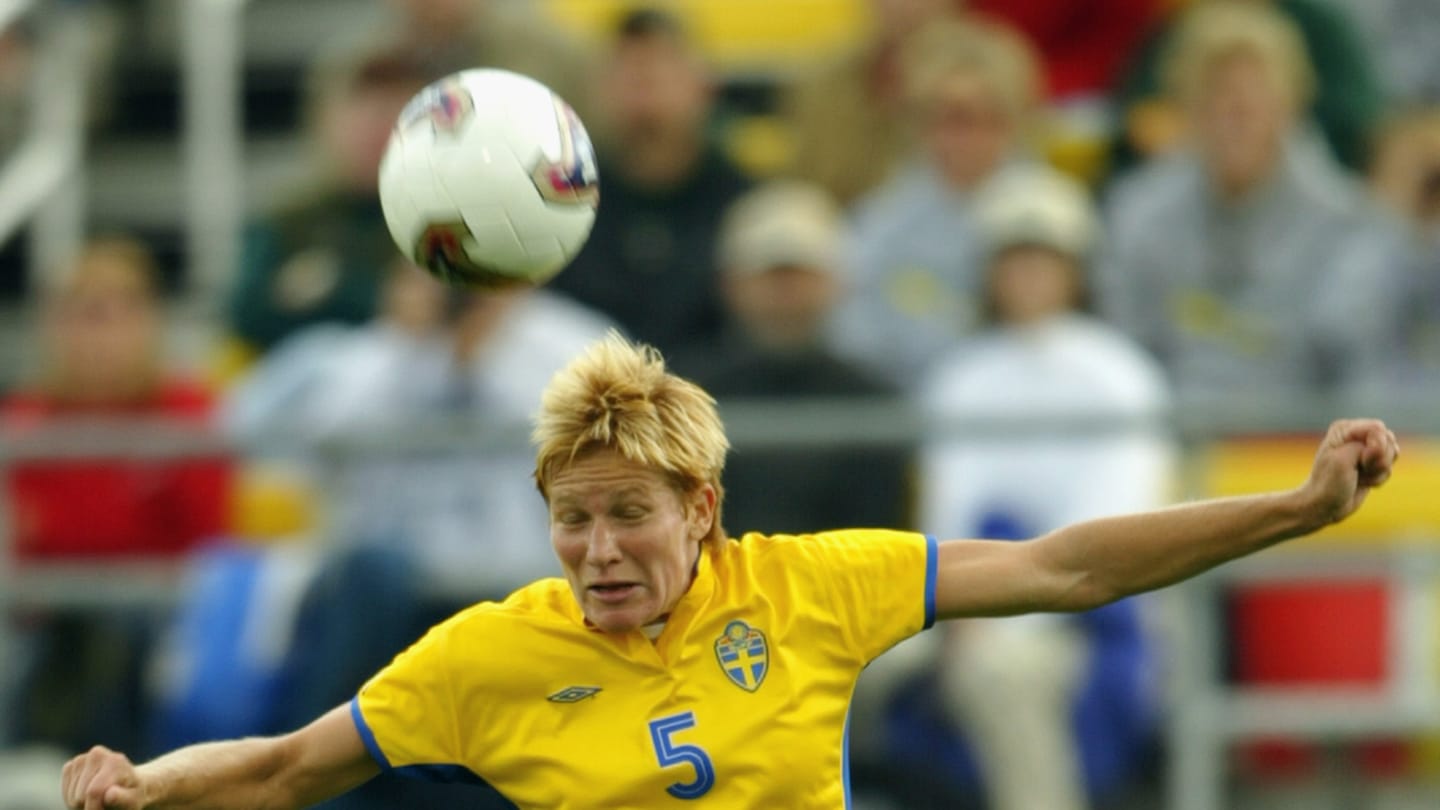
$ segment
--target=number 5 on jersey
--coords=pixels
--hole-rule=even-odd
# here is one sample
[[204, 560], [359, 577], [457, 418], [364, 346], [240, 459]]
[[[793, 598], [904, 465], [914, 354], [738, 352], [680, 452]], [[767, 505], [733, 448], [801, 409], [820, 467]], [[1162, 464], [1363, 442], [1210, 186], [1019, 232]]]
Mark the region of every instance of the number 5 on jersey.
[[668, 794], [680, 799], [697, 799], [707, 793], [714, 785], [715, 775], [713, 764], [709, 756], [702, 748], [694, 744], [676, 743], [671, 735], [695, 727], [696, 723], [693, 712], [688, 711], [650, 721], [649, 727], [658, 762], [662, 768], [687, 764], [693, 766], [696, 778], [689, 782], [678, 782], [667, 787]]

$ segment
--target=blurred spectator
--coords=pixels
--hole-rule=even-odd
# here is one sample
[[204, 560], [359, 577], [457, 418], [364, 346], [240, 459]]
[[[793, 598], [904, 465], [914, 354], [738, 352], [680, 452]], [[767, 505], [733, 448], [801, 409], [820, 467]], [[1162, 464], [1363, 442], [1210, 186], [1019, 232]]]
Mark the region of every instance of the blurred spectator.
[[1370, 187], [1376, 198], [1404, 222], [1412, 248], [1415, 267], [1412, 278], [1414, 286], [1407, 300], [1406, 326], [1409, 351], [1407, 360], [1391, 384], [1410, 390], [1433, 394], [1440, 366], [1440, 108], [1428, 107], [1400, 115], [1382, 129], [1370, 171]]
[[855, 50], [802, 76], [790, 87], [782, 104], [795, 138], [792, 174], [822, 186], [846, 205], [878, 185], [910, 150], [909, 134], [906, 130], [899, 54], [903, 40], [924, 23], [957, 6], [957, 0], [869, 0], [875, 29], [867, 42]]
[[966, 7], [977, 14], [1009, 24], [1027, 37], [1039, 53], [1044, 69], [1047, 94], [1052, 102], [1065, 102], [1108, 95], [1119, 70], [1125, 66], [1157, 17], [1162, 3], [1154, 0], [965, 0]]
[[973, 202], [990, 186], [1016, 176], [1056, 174], [1027, 153], [1027, 140], [1038, 100], [1038, 74], [1033, 55], [1018, 35], [995, 23], [947, 18], [932, 22], [908, 39], [901, 63], [908, 105], [921, 139], [918, 153], [857, 206], [849, 257], [854, 283], [830, 327], [835, 348], [874, 374], [907, 387], [920, 378], [930, 361], [976, 327], [982, 282], [980, 241], [974, 231]]
[[724, 210], [750, 183], [705, 134], [713, 105], [713, 82], [702, 58], [676, 18], [656, 10], [641, 9], [621, 19], [598, 81], [598, 111], [590, 131], [596, 136], [601, 183], [601, 202], [593, 231], [580, 254], [552, 285], [615, 319], [633, 337], [670, 354], [684, 346], [716, 337], [723, 321], [714, 256], [715, 231]]
[[317, 65], [309, 87], [310, 127], [315, 143], [319, 179], [309, 191], [249, 225], [244, 238], [237, 284], [230, 305], [230, 327], [250, 350], [263, 353], [297, 330], [321, 322], [365, 324], [375, 313], [385, 270], [397, 254], [384, 221], [376, 189], [378, 166], [399, 113], [413, 94], [444, 70], [401, 50], [368, 48], [345, 53]]
[[[209, 393], [172, 373], [161, 351], [164, 322], [152, 258], [139, 244], [124, 238], [91, 242], [45, 301], [42, 338], [44, 355], [38, 379], [0, 404], [0, 421], [9, 439], [34, 444], [36, 450], [82, 439], [92, 428], [99, 437], [120, 438], [122, 425], [133, 437], [137, 419], [154, 428], [169, 427], [167, 435], [204, 440], [213, 405]], [[211, 451], [197, 458], [61, 458], [14, 461], [6, 467], [5, 481], [15, 553], [22, 562], [176, 555], [226, 531], [231, 473], [230, 462]], [[73, 751], [90, 744], [138, 745], [141, 715], [139, 679], [144, 646], [152, 636], [149, 622], [127, 611], [108, 611], [103, 615], [52, 612], [28, 617], [25, 650], [15, 668], [23, 673], [20, 701], [12, 715], [20, 739], [49, 742]]]
[[1349, 13], [1367, 34], [1371, 52], [1375, 54], [1388, 96], [1407, 104], [1440, 104], [1440, 51], [1434, 44], [1440, 41], [1440, 3], [1435, 0], [1332, 0]]
[[[43, 338], [44, 356], [39, 378], [5, 400], [0, 410], [7, 432], [18, 439], [64, 422], [72, 433], [79, 420], [156, 420], [194, 428], [199, 435], [210, 420], [213, 402], [210, 392], [172, 373], [161, 350], [165, 325], [155, 268], [147, 251], [135, 241], [115, 238], [92, 242], [46, 301]], [[16, 552], [24, 558], [175, 554], [225, 530], [231, 466], [221, 457], [186, 459], [65, 459], [24, 461], [10, 466], [7, 476]]]
[[[823, 344], [823, 324], [845, 286], [841, 266], [842, 219], [833, 201], [820, 188], [794, 182], [778, 182], [752, 192], [738, 200], [724, 219], [719, 244], [723, 291], [732, 321], [725, 335], [708, 346], [673, 360], [675, 370], [696, 380], [720, 400], [803, 400], [807, 398], [878, 398], [896, 393], [831, 354]], [[906, 490], [910, 454], [898, 449], [838, 446], [834, 448], [780, 449], [741, 448], [726, 462], [726, 525], [731, 532], [798, 533], [833, 528], [909, 525]]]
[[1424, 107], [1397, 115], [1380, 132], [1369, 173], [1370, 186], [1377, 198], [1421, 235], [1440, 240], [1440, 107]]
[[398, 41], [401, 47], [445, 72], [461, 68], [488, 67], [505, 69], [527, 75], [547, 85], [584, 116], [589, 113], [587, 79], [592, 67], [589, 56], [579, 43], [563, 36], [559, 28], [545, 20], [536, 3], [507, 0], [386, 0], [391, 14], [381, 27], [381, 36]]
[[1168, 75], [1173, 94], [1187, 115], [1189, 147], [1118, 182], [1112, 201], [1113, 244], [1102, 287], [1103, 311], [1160, 357], [1183, 398], [1221, 402], [1239, 391], [1253, 397], [1346, 390], [1388, 367], [1400, 346], [1395, 334], [1401, 305], [1403, 256], [1398, 236], [1322, 148], [1299, 132], [1298, 122], [1314, 83], [1298, 31], [1282, 14], [1263, 5], [1216, 2], [1199, 6], [1177, 33]]
[[1207, 6], [1255, 5], [1268, 6], [1288, 20], [1300, 37], [1301, 55], [1311, 66], [1315, 77], [1298, 112], [1316, 121], [1334, 155], [1348, 168], [1359, 169], [1365, 165], [1369, 134], [1383, 111], [1384, 93], [1370, 52], [1344, 10], [1325, 0], [1198, 0], [1191, 11], [1177, 16], [1172, 24], [1160, 26], [1140, 49], [1136, 60], [1118, 81], [1116, 107], [1122, 119], [1111, 168], [1118, 174], [1144, 159], [1169, 150], [1178, 143], [1185, 113], [1173, 106], [1174, 98], [1167, 93], [1164, 65], [1188, 14], [1209, 14]]
[[[1090, 417], [1134, 420], [1100, 432], [945, 436], [922, 450], [920, 523], [938, 536], [1026, 540], [1072, 522], [1157, 506], [1169, 499], [1173, 450], [1158, 428], [1168, 397], [1162, 370], [1137, 344], [1085, 312], [1088, 266], [1098, 227], [1083, 188], [1054, 178], [1029, 178], [995, 187], [976, 205], [987, 248], [985, 280], [987, 326], [973, 341], [947, 354], [927, 378], [919, 402], [932, 418], [1063, 420]], [[1071, 616], [1036, 616], [957, 623], [942, 632], [919, 636], [871, 665], [857, 694], [856, 733], [907, 683], [907, 672], [920, 665], [936, 667], [933, 686], [903, 690], [898, 717], [891, 719], [889, 752], [911, 784], [929, 783], [953, 796], [984, 792], [989, 810], [1067, 810], [1101, 803], [1134, 776], [1140, 752], [1153, 730], [1155, 701], [1151, 654], [1134, 600]], [[944, 779], [903, 764], [921, 761]]]

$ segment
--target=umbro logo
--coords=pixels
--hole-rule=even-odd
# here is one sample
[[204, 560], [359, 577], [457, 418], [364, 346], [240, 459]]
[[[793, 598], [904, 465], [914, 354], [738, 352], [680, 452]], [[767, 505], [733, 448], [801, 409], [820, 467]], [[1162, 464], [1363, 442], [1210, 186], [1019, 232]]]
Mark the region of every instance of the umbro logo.
[[546, 697], [548, 701], [559, 703], [577, 703], [593, 696], [603, 690], [599, 687], [583, 686], [570, 686]]

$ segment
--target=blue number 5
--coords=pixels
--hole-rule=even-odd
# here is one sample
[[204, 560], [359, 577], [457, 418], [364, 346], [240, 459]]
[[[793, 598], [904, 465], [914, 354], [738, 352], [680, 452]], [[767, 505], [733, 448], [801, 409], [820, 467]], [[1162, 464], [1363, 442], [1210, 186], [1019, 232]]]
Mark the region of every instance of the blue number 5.
[[692, 782], [678, 782], [666, 788], [669, 794], [680, 799], [697, 799], [709, 791], [714, 785], [715, 775], [713, 764], [708, 754], [701, 747], [691, 744], [674, 744], [671, 737], [674, 733], [694, 727], [696, 723], [693, 712], [686, 712], [654, 720], [648, 724], [659, 765], [665, 767], [688, 763], [694, 767], [696, 775]]

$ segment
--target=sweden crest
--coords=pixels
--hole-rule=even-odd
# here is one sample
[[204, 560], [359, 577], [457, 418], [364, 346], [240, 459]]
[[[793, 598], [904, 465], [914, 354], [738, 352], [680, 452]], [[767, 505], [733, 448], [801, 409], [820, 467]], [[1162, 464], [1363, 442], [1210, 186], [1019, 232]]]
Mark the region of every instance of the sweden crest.
[[759, 688], [768, 670], [768, 644], [762, 631], [752, 628], [742, 620], [733, 620], [727, 624], [723, 633], [714, 643], [716, 656], [722, 670], [733, 683], [747, 691], [754, 692]]

